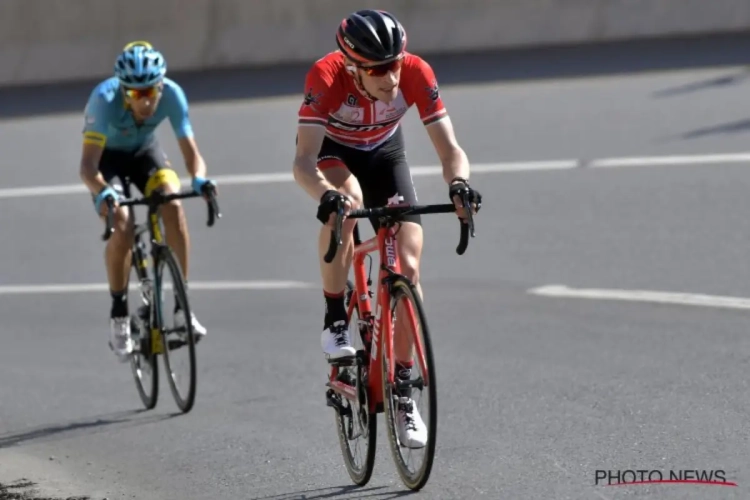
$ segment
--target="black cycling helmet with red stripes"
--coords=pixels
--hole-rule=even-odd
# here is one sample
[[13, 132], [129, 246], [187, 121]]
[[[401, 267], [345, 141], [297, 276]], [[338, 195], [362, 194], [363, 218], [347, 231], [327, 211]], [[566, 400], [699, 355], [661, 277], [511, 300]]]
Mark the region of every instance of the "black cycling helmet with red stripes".
[[405, 31], [399, 21], [390, 13], [377, 10], [359, 10], [349, 15], [343, 20], [338, 29], [336, 39], [339, 49], [349, 58], [359, 64], [378, 63], [386, 63], [397, 59], [402, 56], [406, 46], [407, 39]]

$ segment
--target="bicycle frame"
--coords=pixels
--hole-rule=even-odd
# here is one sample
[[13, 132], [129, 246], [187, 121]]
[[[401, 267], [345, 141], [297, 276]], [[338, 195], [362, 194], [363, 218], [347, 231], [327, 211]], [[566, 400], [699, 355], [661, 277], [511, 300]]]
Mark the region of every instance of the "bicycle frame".
[[[375, 237], [363, 242], [359, 240], [358, 223], [353, 226], [353, 259], [354, 282], [347, 281], [345, 296], [348, 301], [346, 314], [350, 328], [355, 326], [357, 336], [363, 339], [364, 349], [357, 349], [355, 355], [329, 361], [330, 367], [326, 393], [327, 405], [336, 410], [339, 442], [349, 476], [360, 487], [368, 482], [374, 468], [378, 413], [383, 413], [388, 431], [390, 447], [402, 481], [412, 490], [422, 489], [429, 476], [434, 455], [437, 417], [435, 404], [430, 404], [426, 462], [414, 475], [405, 464], [403, 455], [399, 448], [398, 424], [395, 414], [404, 395], [403, 388], [428, 389], [431, 403], [437, 396], [430, 335], [421, 299], [414, 283], [402, 273], [399, 251], [398, 230], [407, 215], [454, 213], [461, 217], [459, 243], [455, 250], [460, 256], [464, 253], [474, 232], [473, 212], [481, 207], [481, 196], [467, 188], [451, 191], [451, 204], [412, 205], [405, 203], [345, 211], [344, 197], [337, 198], [328, 250], [322, 259], [326, 263], [332, 263], [341, 244], [344, 218], [377, 220]], [[402, 335], [400, 326], [409, 323], [415, 333], [409, 337], [410, 360], [418, 364], [422, 376], [416, 379], [402, 380], [396, 376], [396, 348], [404, 346], [401, 338], [395, 338], [396, 327]], [[371, 292], [372, 281], [365, 271], [365, 259], [376, 250], [379, 254], [376, 290]], [[351, 441], [361, 437], [366, 440], [367, 453], [362, 466], [355, 463]], [[407, 308], [394, 320], [390, 310], [403, 295], [407, 300]], [[459, 213], [456, 195], [461, 198], [463, 214]], [[359, 321], [353, 325], [353, 314], [356, 306]], [[416, 333], [419, 325], [424, 327], [423, 336]], [[355, 373], [340, 370], [354, 366]], [[360, 432], [353, 430], [356, 421]]]
[[[150, 251], [154, 276], [157, 270], [157, 263], [156, 256], [160, 246], [164, 245], [157, 204], [148, 204], [147, 223], [135, 224], [135, 213], [132, 214], [134, 225], [134, 245], [132, 263], [141, 284], [147, 283], [147, 291], [150, 304], [150, 354], [164, 354], [164, 346], [159, 328], [152, 326], [160, 324], [156, 317], [157, 311], [153, 304], [153, 294], [155, 293], [153, 279], [148, 276], [148, 261], [145, 254], [145, 246], [141, 239], [143, 233], [148, 232], [150, 237], [151, 246]], [[161, 293], [160, 289], [157, 293]]]
[[[151, 245], [150, 252], [154, 274], [156, 277], [158, 252], [165, 244], [160, 224], [161, 221], [158, 210], [161, 205], [170, 201], [175, 200], [197, 197], [202, 195], [192, 191], [183, 191], [172, 194], [163, 194], [158, 190], [146, 197], [137, 199], [131, 198], [130, 185], [130, 179], [126, 177], [123, 181], [123, 193], [126, 199], [121, 201], [120, 206], [132, 207], [138, 205], [147, 205], [147, 222], [140, 224], [135, 224], [135, 213], [131, 210], [130, 217], [133, 222], [134, 228], [133, 252], [131, 258], [131, 265], [135, 269], [141, 285], [141, 292], [148, 297], [149, 302], [153, 305], [153, 280], [148, 275], [148, 263], [145, 253], [145, 246], [141, 239], [143, 233], [148, 232]], [[164, 348], [160, 330], [152, 325], [161, 323], [155, 320], [156, 309], [152, 305], [150, 312], [151, 354], [163, 354]], [[215, 218], [220, 218], [221, 214], [213, 192], [208, 192], [208, 227], [213, 226]], [[106, 201], [108, 206], [108, 212], [103, 240], [107, 241], [113, 232], [113, 203], [109, 197]], [[144, 284], [147, 289], [144, 293]]]
[[[384, 412], [382, 375], [383, 361], [382, 357], [386, 355], [387, 383], [394, 384], [395, 378], [395, 367], [393, 350], [394, 328], [390, 312], [390, 281], [396, 276], [402, 275], [398, 249], [397, 231], [393, 228], [399, 223], [390, 223], [386, 225], [381, 225], [375, 236], [363, 242], [359, 242], [359, 235], [356, 226], [354, 232], [354, 253], [353, 257], [354, 287], [346, 315], [351, 318], [355, 306], [358, 306], [359, 320], [368, 324], [372, 337], [364, 339], [365, 361], [368, 367], [368, 384], [366, 388], [370, 413], [380, 413]], [[365, 270], [365, 257], [378, 251], [380, 264], [377, 274], [378, 278], [375, 293], [376, 306], [374, 316], [370, 297], [369, 278]], [[337, 380], [338, 372], [338, 364], [333, 362], [328, 386], [335, 392], [353, 401], [359, 401], [356, 388]], [[413, 342], [425, 386], [429, 384], [425, 363], [423, 347], [418, 337], [414, 337]], [[407, 302], [406, 312], [413, 331], [417, 331], [416, 319], [411, 304]]]
[[[388, 349], [387, 359], [392, 359], [392, 339], [393, 335], [391, 322], [388, 285], [386, 280], [390, 273], [400, 273], [400, 264], [394, 227], [381, 227], [375, 236], [364, 242], [355, 241], [353, 261], [354, 277], [354, 288], [347, 313], [350, 318], [355, 306], [359, 306], [359, 320], [368, 323], [372, 338], [363, 339], [365, 359], [368, 366], [368, 385], [365, 389], [368, 397], [370, 414], [383, 412], [382, 367], [383, 345]], [[378, 251], [380, 258], [380, 267], [377, 272], [378, 278], [375, 296], [377, 301], [374, 316], [365, 266], [365, 256]], [[355, 388], [336, 379], [338, 368], [334, 365], [330, 383], [332, 389], [351, 400], [358, 401], [358, 396]], [[383, 318], [383, 310], [388, 311]], [[392, 381], [392, 373], [388, 381]]]
[[[160, 224], [160, 218], [158, 212], [159, 201], [147, 202], [147, 219], [145, 223], [137, 224], [135, 213], [131, 210], [130, 216], [134, 226], [134, 236], [131, 263], [136, 272], [141, 289], [141, 293], [145, 295], [150, 305], [149, 310], [150, 315], [149, 319], [150, 339], [149, 354], [154, 355], [164, 354], [164, 346], [160, 330], [152, 325], [160, 324], [155, 317], [157, 312], [153, 305], [154, 283], [148, 274], [148, 261], [145, 250], [145, 246], [141, 236], [148, 231], [151, 244], [150, 252], [154, 276], [156, 272], [156, 255], [160, 246], [164, 245], [164, 240]], [[128, 201], [124, 202], [123, 206], [132, 206], [136, 203], [128, 203], [130, 196], [129, 182], [125, 181], [123, 188], [123, 192]]]

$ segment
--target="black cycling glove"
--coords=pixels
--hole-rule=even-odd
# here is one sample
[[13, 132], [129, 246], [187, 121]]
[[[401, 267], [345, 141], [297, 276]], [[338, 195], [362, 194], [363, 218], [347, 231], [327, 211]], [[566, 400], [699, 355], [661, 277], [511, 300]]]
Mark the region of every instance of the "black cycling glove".
[[347, 200], [346, 196], [339, 192], [334, 190], [328, 190], [322, 196], [317, 212], [317, 218], [324, 224], [328, 223], [330, 215], [338, 210], [338, 204]]
[[449, 185], [449, 197], [451, 201], [455, 203], [454, 197], [457, 196], [461, 199], [464, 193], [468, 193], [468, 197], [469, 203], [472, 203], [476, 205], [476, 211], [478, 212], [481, 206], [482, 196], [477, 190], [471, 188], [467, 180], [459, 178], [457, 178]]

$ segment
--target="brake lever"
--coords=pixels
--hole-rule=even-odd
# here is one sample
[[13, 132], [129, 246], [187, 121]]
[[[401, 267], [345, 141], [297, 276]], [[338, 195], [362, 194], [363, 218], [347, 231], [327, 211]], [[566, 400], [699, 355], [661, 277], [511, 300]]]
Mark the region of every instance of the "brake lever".
[[469, 228], [471, 238], [475, 237], [475, 230], [473, 217], [471, 203], [469, 196], [468, 191], [465, 191], [462, 195], [462, 199], [464, 208], [466, 212]]
[[114, 232], [114, 200], [109, 196], [104, 199], [108, 208], [107, 212], [105, 230], [102, 236], [102, 241], [107, 241]]
[[205, 193], [208, 198], [207, 200], [208, 208], [208, 217], [207, 226], [212, 227], [215, 223], [215, 219], [223, 217], [219, 208], [218, 203], [216, 199], [216, 191], [214, 187], [209, 187]]
[[335, 225], [333, 230], [331, 232], [331, 236], [328, 250], [323, 260], [327, 263], [331, 263], [337, 252], [338, 246], [342, 244], [342, 228], [345, 203], [343, 200], [339, 200], [337, 205]]
[[458, 255], [463, 255], [468, 247], [469, 237], [475, 237], [475, 229], [470, 198], [469, 200], [468, 190], [461, 193], [463, 207], [466, 212], [466, 219], [465, 221], [459, 218], [459, 222], [461, 230], [459, 245], [457, 246], [456, 251]]

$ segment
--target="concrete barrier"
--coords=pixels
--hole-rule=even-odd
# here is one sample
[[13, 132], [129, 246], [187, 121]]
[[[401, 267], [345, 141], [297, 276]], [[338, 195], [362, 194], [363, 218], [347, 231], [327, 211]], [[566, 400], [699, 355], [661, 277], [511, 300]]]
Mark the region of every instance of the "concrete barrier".
[[447, 53], [463, 51], [554, 44], [595, 42], [633, 38], [737, 31], [750, 29], [750, 0], [381, 0], [377, 2], [354, 0], [102, 0], [1, 0], [0, 10], [0, 85], [56, 82], [74, 79], [100, 77], [111, 74], [115, 56], [124, 44], [134, 39], [148, 39], [164, 52], [172, 70], [205, 69], [239, 65], [263, 65], [287, 62], [311, 62], [335, 47], [333, 34], [341, 18], [350, 11], [375, 5], [397, 14], [409, 32], [409, 49], [419, 53]]

